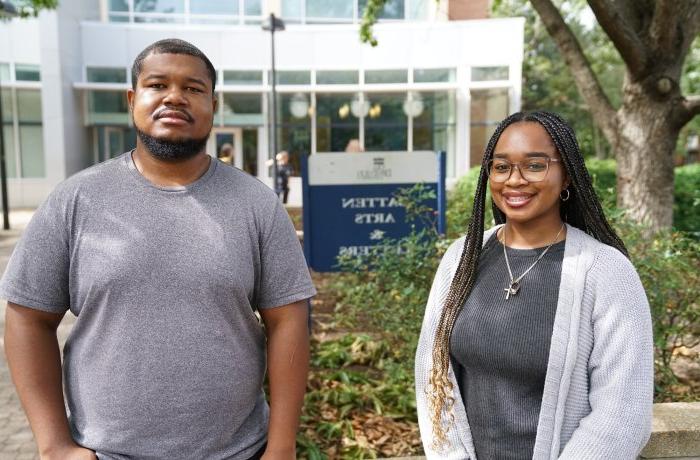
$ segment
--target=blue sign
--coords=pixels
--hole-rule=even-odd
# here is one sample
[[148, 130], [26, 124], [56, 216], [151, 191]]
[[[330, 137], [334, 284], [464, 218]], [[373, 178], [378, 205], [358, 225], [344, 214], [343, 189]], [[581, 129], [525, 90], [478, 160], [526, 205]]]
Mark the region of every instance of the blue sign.
[[419, 183], [434, 191], [436, 198], [426, 204], [438, 211], [437, 227], [440, 234], [445, 232], [445, 152], [383, 152], [379, 153], [323, 153], [304, 158], [302, 165], [303, 198], [304, 249], [308, 265], [316, 271], [337, 271], [337, 257], [341, 255], [367, 255], [373, 246], [380, 244], [385, 238], [397, 239], [408, 235], [413, 228], [420, 229], [423, 224], [419, 222], [407, 222], [405, 208], [401, 206], [395, 195], [399, 189], [411, 187]]

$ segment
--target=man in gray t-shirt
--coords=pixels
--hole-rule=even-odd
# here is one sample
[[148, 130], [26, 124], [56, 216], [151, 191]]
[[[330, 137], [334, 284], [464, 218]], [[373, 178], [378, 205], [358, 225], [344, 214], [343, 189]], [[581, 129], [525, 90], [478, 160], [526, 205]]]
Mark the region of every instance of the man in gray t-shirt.
[[[61, 183], [38, 210], [15, 250], [0, 284], [0, 295], [8, 300], [5, 346], [11, 371], [43, 459], [292, 459], [308, 368], [307, 299], [315, 294], [297, 237], [285, 210], [272, 190], [253, 178], [206, 155], [205, 147], [216, 107], [214, 92], [215, 72], [206, 56], [190, 44], [179, 40], [165, 40], [149, 46], [134, 62], [133, 83], [127, 97], [138, 135], [136, 150], [86, 170]], [[55, 331], [68, 307], [77, 317], [61, 363]], [[262, 388], [266, 365], [269, 373], [270, 403], [269, 409]], [[65, 412], [62, 375], [70, 417]]]

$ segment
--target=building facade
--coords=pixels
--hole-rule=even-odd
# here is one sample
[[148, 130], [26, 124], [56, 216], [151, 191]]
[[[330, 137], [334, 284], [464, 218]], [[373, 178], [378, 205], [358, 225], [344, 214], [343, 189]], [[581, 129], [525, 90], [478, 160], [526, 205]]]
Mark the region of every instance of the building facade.
[[[519, 18], [485, 19], [488, 1], [389, 0], [374, 31], [379, 43], [377, 47], [359, 43], [359, 23], [366, 0], [62, 0], [57, 11], [42, 12], [37, 19], [15, 19], [0, 25], [0, 77], [2, 83], [3, 129], [8, 169], [10, 206], [36, 206], [56, 184], [77, 171], [133, 148], [136, 140], [124, 92], [131, 86], [130, 67], [135, 56], [147, 45], [161, 38], [176, 37], [192, 42], [208, 55], [218, 71], [217, 92], [219, 107], [207, 152], [215, 157], [226, 142], [234, 146], [234, 165], [271, 184], [267, 161], [270, 156], [269, 106], [271, 57], [270, 34], [261, 29], [262, 20], [272, 11], [283, 19], [287, 30], [275, 34], [277, 81], [277, 146], [289, 152], [292, 164], [298, 173], [301, 156], [345, 151], [349, 145], [368, 151], [445, 150], [448, 158], [448, 177], [454, 180], [480, 161], [483, 149], [497, 122], [520, 107], [524, 20]], [[292, 178], [291, 203], [301, 202], [299, 178]]]

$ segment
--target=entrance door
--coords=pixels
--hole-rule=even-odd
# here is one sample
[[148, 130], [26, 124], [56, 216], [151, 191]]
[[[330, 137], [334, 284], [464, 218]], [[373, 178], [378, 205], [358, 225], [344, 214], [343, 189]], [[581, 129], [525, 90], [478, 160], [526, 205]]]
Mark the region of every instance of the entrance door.
[[120, 127], [106, 127], [104, 130], [104, 145], [103, 149], [104, 155], [100, 160], [101, 161], [108, 160], [124, 153], [124, 130]]
[[240, 169], [243, 167], [243, 152], [242, 129], [226, 127], [227, 128], [214, 128], [209, 138], [207, 145], [207, 153], [214, 158], [219, 158], [223, 145], [230, 144], [233, 148], [233, 165]]

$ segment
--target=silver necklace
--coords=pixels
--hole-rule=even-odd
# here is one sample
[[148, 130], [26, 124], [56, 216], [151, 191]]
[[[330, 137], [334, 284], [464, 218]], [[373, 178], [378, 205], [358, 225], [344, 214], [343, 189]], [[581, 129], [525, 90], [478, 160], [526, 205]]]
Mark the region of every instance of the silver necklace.
[[505, 299], [509, 300], [511, 296], [515, 296], [518, 292], [520, 288], [520, 280], [541, 260], [550, 248], [554, 245], [565, 226], [565, 224], [563, 224], [552, 242], [547, 246], [533, 263], [518, 277], [514, 279], [507, 254], [506, 245], [506, 225], [503, 226], [503, 250], [506, 263], [510, 279], [510, 283], [508, 287], [503, 290], [506, 291]]

